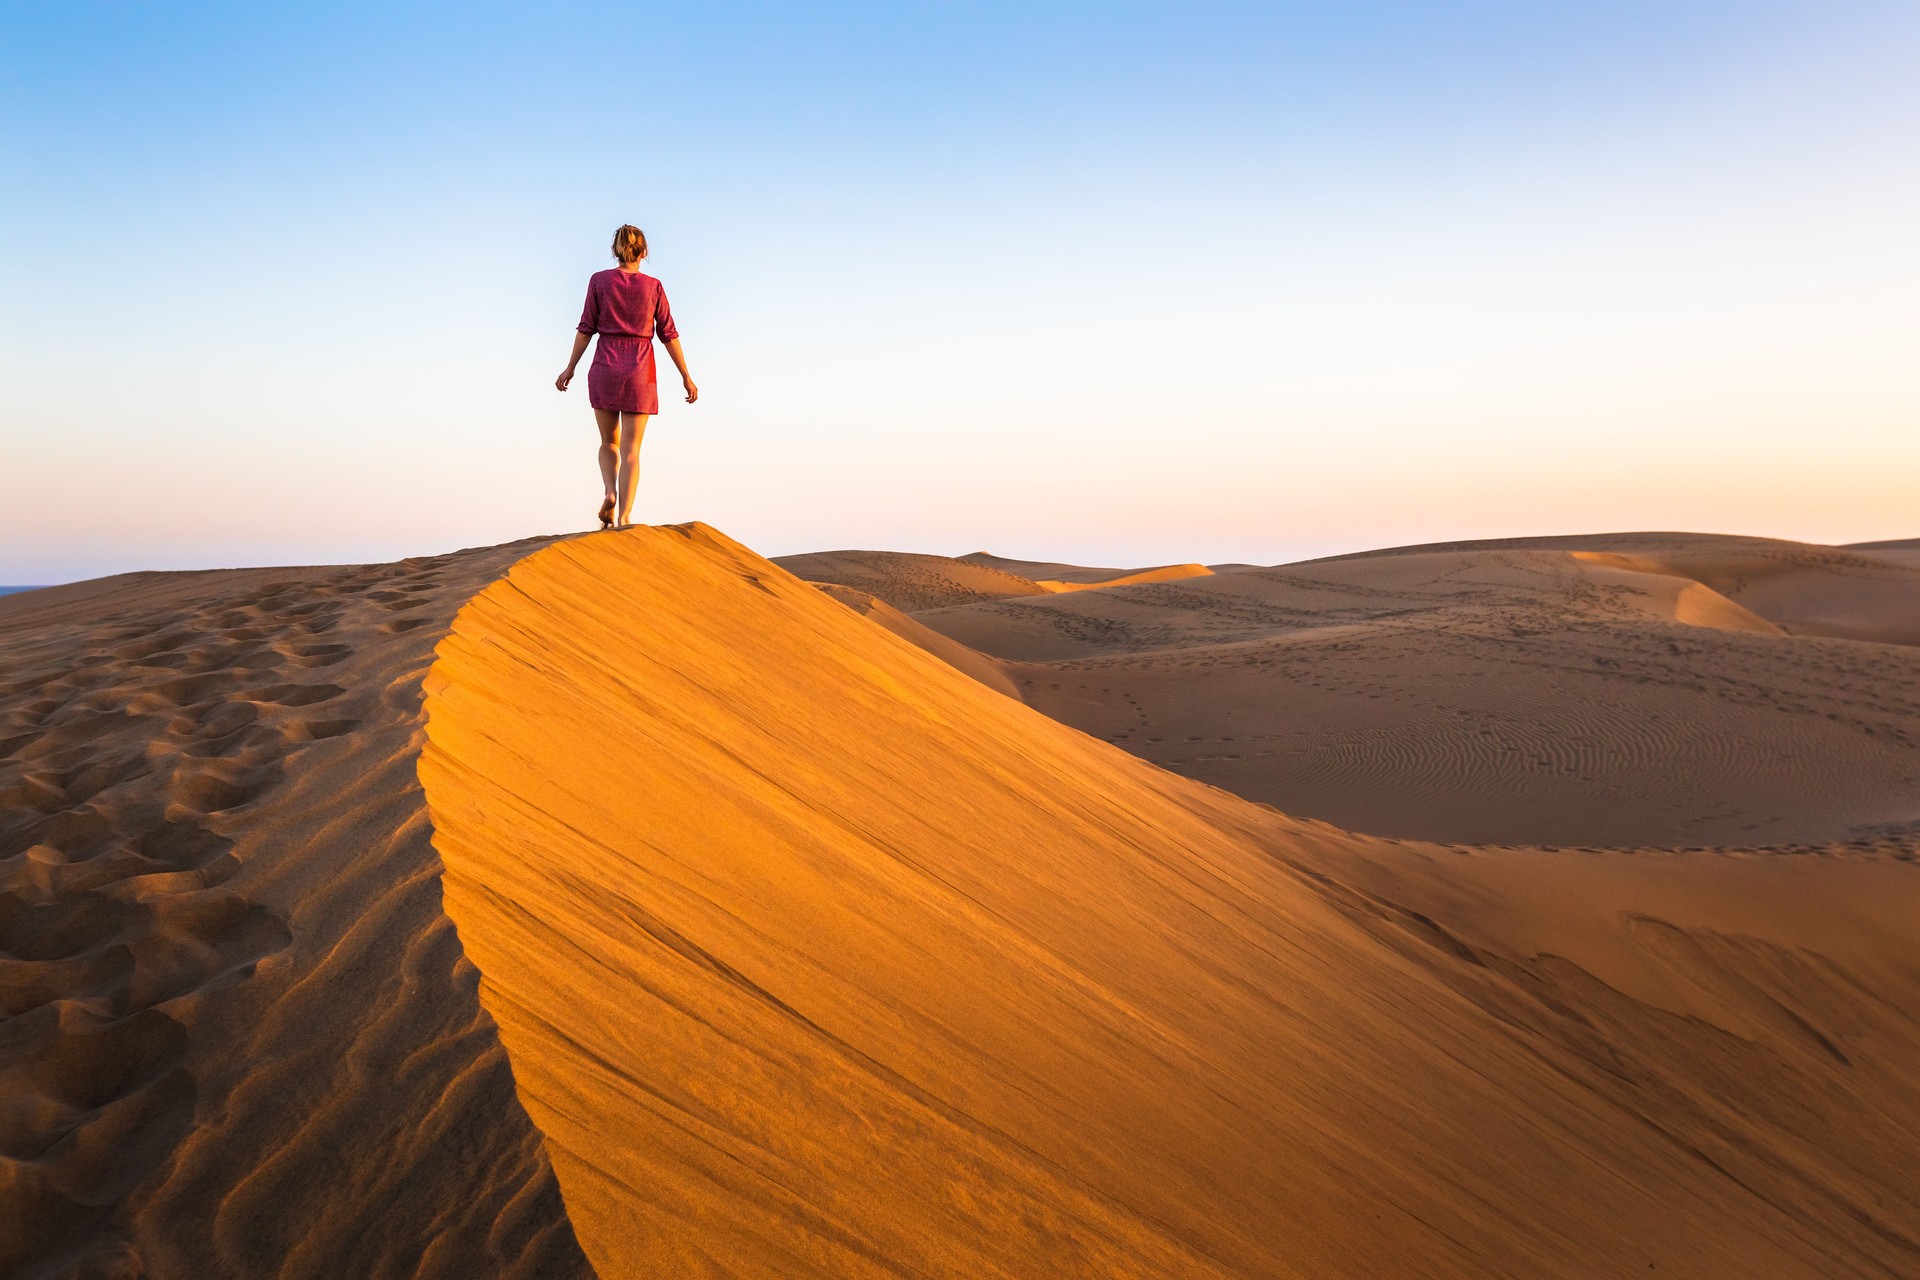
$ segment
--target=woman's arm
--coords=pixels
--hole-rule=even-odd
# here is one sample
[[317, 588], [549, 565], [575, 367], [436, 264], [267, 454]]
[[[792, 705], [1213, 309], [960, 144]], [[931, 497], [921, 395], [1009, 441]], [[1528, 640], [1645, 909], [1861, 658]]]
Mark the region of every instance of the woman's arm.
[[692, 404], [698, 400], [698, 388], [689, 375], [680, 340], [675, 336], [666, 342], [667, 350], [681, 377], [686, 394], [685, 398], [687, 403]]
[[564, 370], [556, 379], [556, 388], [563, 392], [567, 390], [569, 384], [575, 373], [578, 362], [588, 346], [591, 335], [576, 331], [571, 355]]

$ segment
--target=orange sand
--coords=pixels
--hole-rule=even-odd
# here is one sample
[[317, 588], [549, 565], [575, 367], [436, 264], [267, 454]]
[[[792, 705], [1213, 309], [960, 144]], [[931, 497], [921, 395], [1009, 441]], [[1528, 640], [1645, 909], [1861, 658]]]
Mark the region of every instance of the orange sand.
[[[526, 560], [462, 611], [430, 679], [430, 743], [422, 764], [449, 900], [588, 1255], [603, 1274], [1077, 1276], [1746, 1275], [1863, 1275], [1907, 1265], [1920, 1214], [1904, 1176], [1920, 1111], [1911, 1064], [1920, 1045], [1910, 921], [1920, 904], [1920, 871], [1899, 859], [1532, 857], [1524, 864], [1346, 837], [1174, 777], [1001, 698], [711, 531], [698, 526], [568, 543]], [[1535, 949], [1565, 914], [1583, 961], [1627, 986]]]
[[[1691, 543], [1435, 551], [1060, 593], [990, 565], [855, 552], [814, 559], [806, 577], [871, 583], [821, 591], [699, 525], [515, 545], [387, 566], [136, 576], [0, 600], [0, 995], [0, 1274], [35, 1276], [1551, 1276], [1858, 1277], [1914, 1274], [1920, 1242], [1914, 1134], [1920, 1134], [1920, 874], [1913, 837], [1888, 831], [1794, 853], [1477, 850], [1351, 835], [1185, 779], [1021, 705], [1043, 684], [1116, 679], [1144, 656], [1193, 655], [1107, 698], [1149, 721], [1224, 695], [1259, 707], [1260, 682], [1206, 683], [1273, 650], [1351, 702], [1363, 671], [1382, 701], [1426, 696], [1497, 729], [1537, 713], [1619, 745], [1658, 709], [1794, 761], [1805, 737], [1843, 762], [1833, 797], [1781, 770], [1775, 819], [1845, 825], [1872, 809], [1847, 778], [1908, 760], [1905, 647], [1846, 634], [1906, 616], [1805, 566], [1711, 583]], [[1400, 728], [1405, 771], [1372, 775], [1377, 812], [1434, 790], [1431, 761], [1473, 756]], [[1632, 805], [1580, 776], [1561, 780], [1582, 822]], [[1862, 550], [1835, 572], [1897, 593], [1905, 568]], [[1680, 798], [1723, 785], [1710, 756], [1672, 755]], [[1507, 721], [1462, 694], [1497, 682], [1520, 689]], [[982, 657], [966, 635], [1065, 656]]]

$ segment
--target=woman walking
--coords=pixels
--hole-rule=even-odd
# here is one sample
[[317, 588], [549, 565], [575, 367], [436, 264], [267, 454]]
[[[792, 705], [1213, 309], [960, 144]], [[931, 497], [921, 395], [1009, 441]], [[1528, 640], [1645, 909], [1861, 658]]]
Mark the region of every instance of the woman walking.
[[664, 291], [658, 280], [639, 271], [648, 251], [645, 234], [636, 226], [624, 225], [613, 234], [612, 252], [620, 265], [592, 275], [569, 361], [554, 385], [566, 392], [589, 340], [597, 334], [599, 341], [588, 376], [588, 392], [600, 435], [598, 458], [605, 494], [598, 516], [602, 527], [629, 528], [637, 471], [638, 450], [649, 418], [659, 410], [652, 340], [662, 339], [680, 375], [688, 405], [698, 400], [698, 389], [690, 376]]

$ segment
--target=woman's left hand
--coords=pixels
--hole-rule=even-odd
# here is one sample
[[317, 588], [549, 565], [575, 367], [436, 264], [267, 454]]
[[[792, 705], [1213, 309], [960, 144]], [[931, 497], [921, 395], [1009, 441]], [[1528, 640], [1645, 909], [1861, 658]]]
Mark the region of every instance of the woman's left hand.
[[699, 394], [697, 386], [691, 379], [683, 379], [686, 403], [691, 404], [696, 402]]
[[566, 391], [575, 372], [574, 368], [568, 367], [555, 380], [556, 389], [562, 392]]

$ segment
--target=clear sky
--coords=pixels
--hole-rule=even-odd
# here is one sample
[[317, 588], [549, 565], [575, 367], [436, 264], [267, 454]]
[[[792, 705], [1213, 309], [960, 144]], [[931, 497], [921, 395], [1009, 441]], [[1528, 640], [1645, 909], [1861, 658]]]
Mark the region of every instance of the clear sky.
[[386, 559], [590, 525], [599, 494], [585, 386], [554, 392], [585, 284], [622, 220], [647, 229], [703, 396], [691, 409], [667, 392], [644, 449], [639, 520], [704, 519], [768, 554], [852, 546], [1137, 563], [1195, 559], [1270, 562], [1411, 540], [1678, 527], [1835, 541], [1920, 535], [1920, 5], [1910, 0], [1343, 0], [1249, 4], [105, 4], [0, 5], [0, 582], [56, 581], [133, 568]]

